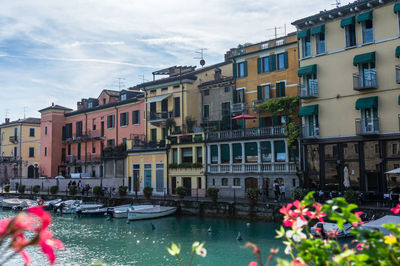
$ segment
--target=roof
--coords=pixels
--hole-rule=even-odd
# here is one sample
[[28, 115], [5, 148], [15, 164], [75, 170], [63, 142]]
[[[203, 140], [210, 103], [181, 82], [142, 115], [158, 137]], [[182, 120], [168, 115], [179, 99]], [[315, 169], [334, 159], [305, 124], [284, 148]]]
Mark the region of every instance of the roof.
[[40, 125], [41, 121], [41, 119], [39, 118], [27, 118], [25, 119], [18, 119], [18, 120], [7, 123], [4, 123], [0, 125], [0, 127], [8, 126], [12, 125], [21, 124], [36, 124]]
[[219, 63], [206, 67], [200, 68], [197, 70], [178, 76], [171, 77], [160, 79], [154, 81], [142, 83], [143, 84], [139, 84], [135, 87], [146, 89], [146, 87], [163, 84], [166, 83], [180, 80], [185, 79], [193, 80], [193, 81], [197, 79], [197, 75], [196, 77], [195, 75], [212, 69], [217, 67], [226, 65], [231, 63], [231, 61], [226, 61]]
[[199, 88], [212, 85], [221, 83], [225, 83], [228, 82], [233, 81], [233, 77], [225, 77], [217, 80], [213, 80], [202, 83], [198, 86], [201, 87]]
[[118, 91], [104, 89], [102, 92], [104, 92], [111, 97], [118, 97], [120, 96], [120, 92]]
[[50, 106], [46, 108], [39, 110], [39, 112], [41, 112], [49, 110], [57, 110], [72, 111], [72, 109], [58, 105], [53, 105], [51, 106]]

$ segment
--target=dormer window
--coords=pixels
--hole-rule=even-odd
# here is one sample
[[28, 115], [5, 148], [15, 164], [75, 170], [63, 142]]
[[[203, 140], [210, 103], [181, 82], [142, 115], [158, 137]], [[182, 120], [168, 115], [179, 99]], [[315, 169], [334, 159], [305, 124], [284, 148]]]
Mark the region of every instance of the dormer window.
[[104, 97], [102, 100], [102, 104], [105, 105], [106, 103], [106, 99]]
[[127, 95], [125, 94], [121, 94], [121, 101], [125, 101], [127, 99]]
[[93, 102], [88, 102], [88, 108], [93, 108]]

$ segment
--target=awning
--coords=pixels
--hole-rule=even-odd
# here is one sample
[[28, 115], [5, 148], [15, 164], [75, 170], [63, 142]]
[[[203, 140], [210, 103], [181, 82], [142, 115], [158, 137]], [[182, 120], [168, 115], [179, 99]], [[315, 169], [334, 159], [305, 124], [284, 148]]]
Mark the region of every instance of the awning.
[[396, 168], [396, 169], [391, 170], [387, 172], [384, 173], [386, 174], [400, 174], [400, 168]]
[[399, 45], [396, 49], [395, 54], [395, 56], [399, 58], [400, 56], [400, 47]]
[[361, 13], [361, 14], [357, 16], [357, 21], [358, 23], [369, 20], [372, 20], [372, 10], [364, 13]]
[[311, 35], [317, 35], [315, 34], [325, 33], [325, 24], [323, 25], [317, 26], [311, 29]]
[[340, 25], [343, 29], [346, 25], [347, 26], [354, 24], [355, 24], [355, 16], [353, 16], [351, 17], [345, 18], [341, 20], [341, 23]]
[[396, 3], [394, 6], [394, 12], [396, 13], [400, 12], [400, 3]]
[[315, 64], [313, 65], [312, 65], [301, 67], [298, 69], [298, 76], [302, 76], [308, 74], [316, 74], [317, 72], [317, 65]]
[[307, 30], [299, 31], [297, 34], [297, 38], [299, 39], [308, 37], [310, 35], [310, 31], [308, 28]]
[[358, 99], [355, 106], [356, 110], [365, 109], [373, 108], [378, 106], [378, 96], [373, 96], [375, 97], [362, 98]]
[[318, 105], [311, 105], [309, 106], [305, 106], [301, 107], [299, 112], [299, 116], [304, 116], [317, 115], [318, 113]]
[[361, 55], [356, 55], [353, 60], [353, 65], [356, 66], [357, 64], [368, 63], [374, 63], [375, 61], [375, 52], [369, 52], [371, 53], [359, 54]]
[[158, 102], [163, 100], [171, 96], [172, 95], [170, 92], [169, 94], [161, 95], [153, 97], [149, 100], [146, 102], [149, 103]]

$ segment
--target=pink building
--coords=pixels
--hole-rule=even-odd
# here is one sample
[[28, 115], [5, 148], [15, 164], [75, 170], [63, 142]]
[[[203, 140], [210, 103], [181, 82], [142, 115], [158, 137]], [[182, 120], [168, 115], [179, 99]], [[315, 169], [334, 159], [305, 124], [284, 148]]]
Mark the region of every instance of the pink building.
[[124, 177], [125, 169], [125, 141], [135, 135], [145, 135], [144, 109], [145, 105], [142, 91], [131, 89], [121, 91], [103, 90], [98, 98], [83, 99], [77, 103], [77, 111], [56, 105], [40, 110], [41, 116], [41, 138], [40, 157], [42, 176], [53, 177], [58, 175], [69, 176], [76, 174], [87, 177]]

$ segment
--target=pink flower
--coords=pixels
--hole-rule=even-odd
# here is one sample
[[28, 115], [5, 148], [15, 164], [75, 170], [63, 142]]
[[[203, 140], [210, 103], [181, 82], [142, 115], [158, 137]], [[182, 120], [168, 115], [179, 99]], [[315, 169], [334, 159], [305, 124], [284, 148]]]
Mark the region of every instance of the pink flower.
[[293, 204], [296, 208], [297, 209], [293, 211], [297, 214], [296, 216], [300, 217], [301, 220], [306, 221], [307, 221], [305, 217], [303, 216], [309, 211], [306, 208], [306, 206], [302, 204], [299, 200], [297, 200], [293, 202]]
[[308, 265], [303, 263], [300, 259], [297, 258], [292, 261], [292, 266], [308, 266]]
[[5, 233], [10, 222], [10, 219], [4, 219], [0, 220], [0, 237]]
[[326, 217], [326, 213], [322, 212], [321, 213], [322, 205], [319, 203], [314, 203], [313, 206], [315, 209], [315, 211], [314, 212], [308, 211], [305, 212], [305, 215], [312, 219], [317, 219], [322, 223], [324, 223], [323, 217]]
[[41, 226], [40, 230], [44, 230], [45, 229], [50, 225], [51, 221], [51, 217], [49, 213], [43, 210], [44, 209], [40, 206], [36, 207], [33, 207], [28, 209], [27, 212], [36, 216], [41, 222], [42, 223]]
[[289, 203], [287, 206], [282, 206], [281, 210], [280, 208], [280, 213], [284, 214], [284, 220], [283, 225], [288, 227], [292, 227], [295, 222], [296, 222], [297, 214], [292, 210], [291, 209], [293, 205]]
[[399, 215], [400, 210], [400, 206], [398, 203], [396, 207], [391, 209], [392, 212], [397, 215], [398, 213]]
[[253, 261], [251, 262], [250, 262], [248, 266], [257, 266], [258, 265], [257, 262]]
[[56, 258], [54, 252], [54, 248], [56, 249], [63, 250], [65, 249], [64, 245], [60, 240], [53, 238], [53, 234], [51, 231], [47, 230], [42, 230], [39, 234], [39, 244], [41, 247], [43, 252], [48, 258], [52, 266], [54, 263]]
[[363, 212], [359, 211], [361, 212], [358, 212], [354, 213], [358, 220], [358, 222], [352, 222], [352, 225], [355, 227], [357, 227], [359, 224], [362, 225], [364, 224], [361, 218], [360, 217], [361, 214], [362, 216]]

